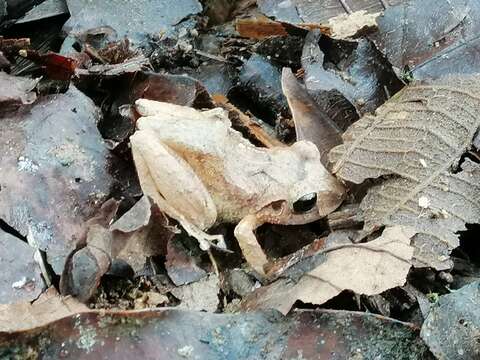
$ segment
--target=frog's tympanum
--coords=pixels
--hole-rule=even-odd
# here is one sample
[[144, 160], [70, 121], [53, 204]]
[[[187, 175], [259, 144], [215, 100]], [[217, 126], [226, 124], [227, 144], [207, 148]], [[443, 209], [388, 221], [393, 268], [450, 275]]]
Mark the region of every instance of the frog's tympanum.
[[137, 130], [130, 140], [134, 159], [142, 188], [145, 194], [151, 197], [166, 214], [177, 220], [188, 233], [198, 239], [201, 247], [206, 250], [210, 245], [224, 247], [223, 238], [218, 235], [210, 235], [203, 232], [217, 223], [228, 222], [237, 224], [234, 233], [248, 263], [262, 275], [267, 259], [255, 236], [254, 230], [264, 223], [292, 225], [309, 223], [325, 216], [338, 207], [344, 196], [344, 187], [321, 165], [319, 152], [313, 142], [299, 141], [290, 146], [269, 148], [256, 147], [232, 128], [226, 112], [222, 109], [199, 111], [188, 107], [142, 99], [136, 101], [137, 112], [142, 116], [137, 123]]

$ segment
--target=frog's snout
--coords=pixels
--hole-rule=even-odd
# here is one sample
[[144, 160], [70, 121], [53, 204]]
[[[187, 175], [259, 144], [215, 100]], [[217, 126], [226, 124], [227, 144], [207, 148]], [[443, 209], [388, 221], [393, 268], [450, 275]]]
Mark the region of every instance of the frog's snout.
[[338, 182], [335, 187], [326, 191], [320, 192], [318, 194], [318, 199], [317, 204], [320, 217], [323, 217], [329, 214], [335, 210], [340, 206], [344, 199], [346, 195], [345, 188]]

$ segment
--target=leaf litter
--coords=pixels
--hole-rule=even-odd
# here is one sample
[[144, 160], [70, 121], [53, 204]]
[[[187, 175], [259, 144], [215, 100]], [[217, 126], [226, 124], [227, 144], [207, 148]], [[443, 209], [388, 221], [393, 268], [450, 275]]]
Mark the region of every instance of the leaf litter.
[[[152, 351], [176, 358], [332, 358], [429, 358], [477, 357], [475, 319], [465, 302], [475, 304], [475, 284], [453, 290], [479, 277], [474, 270], [477, 256], [472, 244], [478, 231], [478, 166], [476, 104], [475, 22], [478, 5], [472, 1], [376, 1], [358, 1], [183, 0], [167, 6], [162, 14], [145, 2], [114, 4], [70, 0], [0, 4], [0, 68], [11, 73], [0, 72], [0, 129], [2, 133], [0, 167], [0, 233], [2, 237], [1, 317], [0, 354], [18, 358], [43, 353], [53, 357], [110, 357], [114, 353], [132, 357]], [[222, 120], [244, 137], [246, 146], [254, 146], [257, 155], [247, 162], [238, 157], [236, 173], [251, 172], [256, 176], [272, 175], [258, 154], [289, 150], [308, 140], [317, 146], [328, 175], [342, 189], [333, 204], [323, 207], [320, 216], [307, 217], [314, 196], [302, 192], [293, 199], [278, 198], [255, 215], [248, 202], [241, 209], [250, 215], [238, 229], [235, 212], [201, 227], [205, 235], [225, 242], [203, 252], [188, 224], [166, 210], [145, 187], [145, 173], [136, 169], [132, 156], [140, 114], [133, 105], [140, 98], [180, 105], [176, 114], [222, 113]], [[291, 165], [283, 171], [283, 178], [309, 171]], [[192, 198], [175, 209], [186, 214], [199, 188], [191, 188]], [[202, 168], [214, 169], [212, 159], [201, 158]], [[193, 124], [182, 132], [202, 139], [201, 132], [193, 132]], [[301, 220], [283, 222], [276, 217], [287, 214]], [[398, 319], [386, 318], [353, 310], [378, 312]], [[229, 188], [233, 202], [242, 189]], [[301, 180], [286, 188], [295, 190], [303, 185]], [[178, 177], [169, 182], [184, 190]], [[265, 191], [276, 189], [270, 178]], [[214, 170], [226, 173], [225, 163]], [[176, 310], [155, 309], [176, 306]]]
[[370, 188], [361, 204], [365, 221], [365, 230], [370, 231], [382, 225], [403, 225], [413, 227], [417, 233], [414, 239], [416, 266], [430, 266], [441, 270], [451, 268], [450, 252], [460, 244], [456, 232], [464, 230], [467, 223], [478, 223], [480, 214], [478, 194], [478, 165], [466, 157], [462, 163], [462, 156], [469, 148], [480, 123], [478, 116], [477, 78], [460, 77], [434, 80], [423, 84], [414, 84], [405, 88], [376, 111], [374, 116], [366, 116], [354, 124], [344, 135], [344, 144], [333, 149], [330, 154], [333, 164], [333, 172], [342, 179], [358, 184], [369, 178], [381, 178], [379, 183]]

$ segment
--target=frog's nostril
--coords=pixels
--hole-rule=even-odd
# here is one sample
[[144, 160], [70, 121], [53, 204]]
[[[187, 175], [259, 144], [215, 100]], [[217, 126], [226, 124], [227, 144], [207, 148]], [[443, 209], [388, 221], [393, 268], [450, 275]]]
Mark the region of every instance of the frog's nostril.
[[311, 193], [301, 197], [301, 198], [294, 202], [293, 206], [294, 212], [299, 213], [306, 212], [310, 210], [316, 205], [317, 199], [317, 194], [315, 193]]

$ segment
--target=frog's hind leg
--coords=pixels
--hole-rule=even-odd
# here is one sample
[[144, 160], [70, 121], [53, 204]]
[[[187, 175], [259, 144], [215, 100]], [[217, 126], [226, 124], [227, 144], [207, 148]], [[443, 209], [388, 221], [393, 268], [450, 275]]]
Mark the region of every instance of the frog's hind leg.
[[161, 141], [153, 131], [145, 129], [137, 132], [130, 137], [132, 152], [140, 183], [144, 194], [152, 198], [162, 211], [179, 222], [188, 234], [196, 238], [204, 251], [212, 246], [226, 248], [222, 235], [210, 235], [203, 232], [215, 223], [217, 215], [215, 204], [205, 186], [187, 162]]

